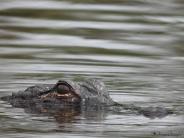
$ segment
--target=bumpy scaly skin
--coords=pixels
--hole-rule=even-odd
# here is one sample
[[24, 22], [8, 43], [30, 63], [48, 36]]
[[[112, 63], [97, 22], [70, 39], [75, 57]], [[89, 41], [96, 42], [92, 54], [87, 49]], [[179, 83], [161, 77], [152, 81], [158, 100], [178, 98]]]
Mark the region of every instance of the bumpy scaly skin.
[[[13, 95], [4, 97], [0, 98], [9, 102], [14, 106], [17, 107], [28, 108], [32, 108], [34, 105], [34, 108], [39, 109], [41, 110], [46, 108], [48, 109], [50, 108], [55, 109], [72, 108], [76, 107], [82, 109], [84, 109], [94, 107], [96, 107], [92, 109], [96, 109], [99, 107], [104, 107], [100, 109], [108, 109], [118, 111], [116, 110], [121, 108], [134, 111], [150, 118], [161, 117], [163, 117], [171, 113], [172, 113], [172, 111], [165, 108], [157, 107], [149, 107], [145, 108], [139, 107], [133, 105], [119, 104], [113, 101], [109, 95], [109, 94], [103, 82], [94, 79], [90, 79], [83, 82], [78, 83], [71, 81], [60, 81], [56, 84], [50, 84], [38, 85], [29, 87], [24, 91], [20, 91], [16, 93], [12, 93], [12, 94]], [[67, 91], [72, 91], [71, 93], [67, 93], [63, 95], [62, 93], [58, 93], [56, 87], [57, 87], [59, 82], [63, 82], [67, 84], [70, 88], [67, 88], [63, 87], [66, 89], [70, 89]], [[68, 99], [64, 98], [62, 97], [66, 96], [71, 97]]]
[[[71, 102], [69, 101], [64, 101], [59, 99], [55, 97], [56, 93], [52, 90], [55, 85], [56, 84], [42, 84], [44, 85], [39, 85], [28, 87], [26, 90], [17, 92], [18, 93], [12, 93], [12, 95], [10, 96], [2, 97], [1, 99], [8, 101], [14, 106], [21, 107], [27, 107], [33, 104], [49, 104], [54, 106], [52, 107], [57, 106], [63, 104], [66, 106], [67, 104], [70, 105], [71, 105]], [[113, 105], [114, 103], [112, 99], [110, 98], [109, 94], [106, 89], [104, 83], [98, 80], [92, 79], [90, 79], [83, 82], [79, 83], [78, 83], [71, 81], [67, 81], [68, 84], [73, 88], [75, 92], [80, 98], [80, 102], [81, 103], [77, 102], [72, 103], [73, 107], [74, 106], [79, 104], [83, 106], [85, 105], [90, 106], [100, 105], [104, 106], [109, 105]], [[48, 91], [50, 91], [50, 92], [46, 94], [44, 93]]]

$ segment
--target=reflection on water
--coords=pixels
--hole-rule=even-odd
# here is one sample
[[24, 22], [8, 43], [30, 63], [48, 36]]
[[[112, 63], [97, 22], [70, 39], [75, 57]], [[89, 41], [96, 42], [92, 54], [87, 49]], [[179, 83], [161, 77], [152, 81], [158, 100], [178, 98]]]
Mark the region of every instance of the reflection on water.
[[184, 80], [184, 60], [183, 56], [184, 52], [183, 41], [184, 34], [182, 30], [184, 29], [184, 2], [181, 0], [130, 0], [132, 1], [124, 0], [55, 0], [0, 0], [0, 7], [0, 96], [11, 94], [12, 91], [16, 91], [37, 83], [55, 83], [59, 78], [66, 79], [79, 80], [86, 77], [90, 77], [102, 79], [107, 85], [114, 100], [123, 103], [132, 103], [142, 106], [158, 106], [171, 107], [179, 113], [165, 118], [152, 120], [135, 114], [99, 113], [76, 113], [73, 119], [60, 116], [57, 122], [55, 115], [47, 116], [27, 112], [22, 109], [14, 108], [7, 104], [1, 101], [0, 106], [0, 132], [2, 137], [35, 137], [77, 137], [142, 137], [145, 135], [151, 137], [183, 136], [184, 100], [183, 92], [184, 88], [183, 84]]

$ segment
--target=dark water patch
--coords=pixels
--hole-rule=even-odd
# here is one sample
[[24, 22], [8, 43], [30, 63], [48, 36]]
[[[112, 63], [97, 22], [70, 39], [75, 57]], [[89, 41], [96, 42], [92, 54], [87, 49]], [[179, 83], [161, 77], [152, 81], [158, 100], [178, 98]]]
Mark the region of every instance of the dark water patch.
[[60, 49], [62, 53], [63, 52], [69, 54], [83, 54], [83, 53], [91, 55], [91, 54], [102, 55], [114, 55], [119, 56], [117, 55], [122, 55], [126, 56], [127, 55], [138, 56], [142, 57], [141, 56], [145, 57], [143, 56], [150, 56], [151, 58], [151, 55], [146, 53], [143, 53], [139, 52], [141, 53], [135, 52], [134, 54], [134, 51], [130, 51], [113, 49], [97, 48], [94, 48], [90, 47], [92, 48], [88, 47], [90, 48], [82, 47], [62, 47], [62, 49], [60, 48], [56, 48], [59, 53]]
[[0, 58], [16, 59], [33, 59], [33, 57], [26, 54], [2, 54], [1, 53]]

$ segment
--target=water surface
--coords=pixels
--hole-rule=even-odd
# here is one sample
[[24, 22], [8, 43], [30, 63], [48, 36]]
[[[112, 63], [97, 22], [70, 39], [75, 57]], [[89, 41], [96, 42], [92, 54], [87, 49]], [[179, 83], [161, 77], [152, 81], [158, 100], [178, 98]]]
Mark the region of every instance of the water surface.
[[14, 108], [0, 100], [0, 131], [1, 137], [8, 138], [36, 137], [43, 138], [64, 137], [68, 138], [75, 137], [83, 137], [87, 138], [96, 137], [148, 137], [152, 138], [169, 137], [183, 137], [184, 125], [184, 96], [183, 92], [184, 74], [184, 35], [183, 31], [184, 27], [184, 2], [180, 0], [97, 0], [25, 0], [0, 0], [0, 96], [11, 94], [14, 91], [22, 90], [31, 85], [45, 83], [54, 83], [59, 79], [69, 79], [78, 81], [84, 78], [95, 78], [103, 80], [107, 86], [113, 99], [121, 103], [132, 103], [139, 106], [162, 106], [175, 109], [178, 113], [159, 119], [151, 119], [135, 114], [124, 114], [100, 112], [92, 113], [76, 113], [69, 118], [64, 117], [46, 116], [29, 112], [19, 108]]

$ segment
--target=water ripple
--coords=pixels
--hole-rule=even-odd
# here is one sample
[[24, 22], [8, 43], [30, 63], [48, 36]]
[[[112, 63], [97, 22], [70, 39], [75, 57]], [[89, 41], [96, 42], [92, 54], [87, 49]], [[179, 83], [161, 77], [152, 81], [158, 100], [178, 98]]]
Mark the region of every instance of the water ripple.
[[[161, 133], [170, 135], [170, 131], [175, 132], [179, 135], [183, 136], [183, 110], [184, 104], [183, 100], [184, 64], [183, 31], [184, 25], [184, 2], [180, 0], [98, 0], [10, 0], [0, 0], [0, 7], [0, 96], [11, 94], [14, 91], [22, 90], [27, 87], [35, 84], [50, 83], [55, 83], [59, 79], [81, 80], [84, 78], [97, 78], [104, 81], [113, 99], [121, 103], [127, 103], [134, 104], [138, 106], [162, 106], [171, 108], [177, 111], [175, 114], [162, 118], [152, 120], [128, 111], [123, 111], [119, 113], [89, 112], [83, 112], [69, 118], [57, 118], [59, 115], [43, 116], [39, 114], [31, 113], [27, 110], [12, 108], [9, 104], [0, 101], [0, 132], [2, 137], [61, 137], [95, 137], [162, 137]], [[177, 130], [182, 130], [181, 133]]]

